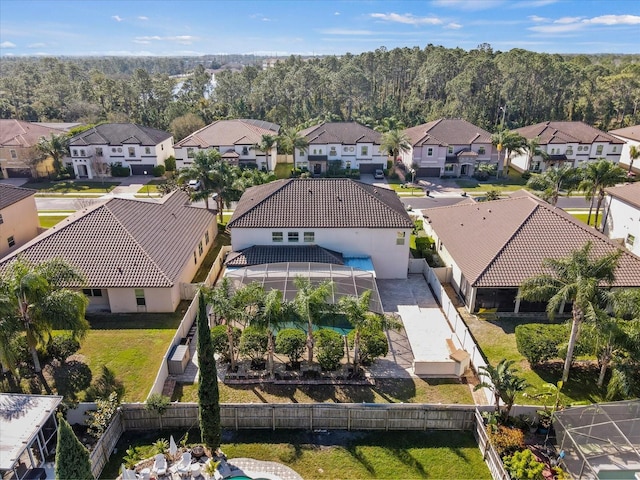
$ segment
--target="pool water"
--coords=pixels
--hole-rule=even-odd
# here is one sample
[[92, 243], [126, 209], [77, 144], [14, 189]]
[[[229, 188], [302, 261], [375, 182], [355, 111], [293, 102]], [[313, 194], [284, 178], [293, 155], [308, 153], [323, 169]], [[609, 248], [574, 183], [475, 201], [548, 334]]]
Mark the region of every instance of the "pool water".
[[368, 271], [374, 272], [374, 267], [370, 257], [344, 257], [344, 265], [363, 270]]

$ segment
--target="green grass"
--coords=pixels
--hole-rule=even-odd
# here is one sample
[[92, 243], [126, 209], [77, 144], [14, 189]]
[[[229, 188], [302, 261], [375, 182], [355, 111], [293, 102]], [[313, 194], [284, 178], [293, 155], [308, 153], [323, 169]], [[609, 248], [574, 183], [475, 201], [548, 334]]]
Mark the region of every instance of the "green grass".
[[[158, 194], [159, 192], [158, 188], [157, 188], [159, 184], [165, 183], [166, 180], [162, 179], [155, 179], [148, 182], [139, 189], [137, 193], [140, 194]], [[137, 198], [140, 195], [136, 195]]]
[[[469, 386], [456, 380], [442, 379], [426, 379], [408, 378], [406, 379], [377, 379], [374, 386], [350, 385], [286, 385], [278, 384], [230, 385], [220, 384], [220, 401], [224, 403], [314, 403], [318, 402], [345, 403], [434, 403], [474, 404]], [[197, 385], [177, 385], [172, 401], [198, 402]]]
[[61, 221], [67, 218], [69, 215], [49, 215], [45, 216], [39, 216], [39, 224], [41, 228], [45, 228], [47, 229], [53, 227]]
[[511, 192], [526, 188], [527, 181], [518, 173], [511, 173], [509, 176], [498, 179], [494, 178], [487, 181], [480, 182], [471, 178], [459, 178], [455, 179], [456, 184], [465, 191], [472, 193], [479, 192], [484, 192], [490, 190], [498, 190], [502, 192]]
[[[371, 479], [422, 479], [426, 478], [449, 479], [490, 479], [491, 477], [471, 432], [428, 431], [424, 432], [354, 432], [332, 431], [318, 434], [299, 430], [281, 431], [247, 430], [243, 431], [225, 431], [221, 448], [229, 458], [251, 458], [285, 464], [307, 480], [316, 479], [348, 480]], [[159, 438], [167, 438], [172, 435], [177, 439], [182, 437], [185, 431], [165, 431], [161, 432], [126, 432], [117, 444], [117, 453], [112, 456], [100, 478], [116, 478], [125, 451], [129, 446], [138, 447], [150, 444]], [[189, 440], [199, 438], [199, 433], [195, 428], [189, 432]]]
[[405, 184], [397, 180], [388, 180], [388, 186], [399, 194], [412, 195], [417, 194], [424, 195], [424, 190], [419, 187], [411, 187], [405, 186]]
[[42, 182], [39, 181], [35, 182], [29, 182], [23, 186], [42, 192], [61, 193], [105, 193], [110, 191], [120, 184], [120, 182], [76, 181], [66, 181], [54, 182], [46, 181]]
[[275, 167], [274, 173], [278, 179], [286, 179], [290, 178], [291, 171], [294, 167], [294, 163], [278, 163]]
[[588, 213], [570, 213], [573, 217], [590, 226], [594, 226], [595, 224], [595, 215], [592, 214], [591, 217], [590, 221], [588, 224], [587, 221], [589, 216]]
[[95, 378], [99, 377], [103, 364], [115, 372], [118, 379], [123, 382], [125, 389], [124, 401], [144, 401], [152, 385], [163, 357], [188, 306], [188, 302], [182, 302], [174, 313], [116, 314], [86, 314], [92, 328], [83, 341], [79, 354], [83, 355]]

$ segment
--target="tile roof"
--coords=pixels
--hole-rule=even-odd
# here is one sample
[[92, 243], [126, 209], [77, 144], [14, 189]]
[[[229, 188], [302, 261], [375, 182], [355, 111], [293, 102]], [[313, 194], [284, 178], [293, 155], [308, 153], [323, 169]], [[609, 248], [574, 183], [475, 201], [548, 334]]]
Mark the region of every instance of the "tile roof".
[[316, 245], [296, 246], [282, 245], [284, 246], [254, 246], [235, 252], [230, 252], [225, 263], [229, 267], [244, 267], [254, 265], [288, 262], [325, 263], [340, 265], [344, 264], [343, 257], [341, 253], [323, 248]]
[[29, 189], [20, 187], [16, 187], [11, 185], [5, 184], [0, 184], [0, 210], [1, 210], [22, 200], [35, 194], [36, 190]]
[[354, 145], [358, 143], [372, 143], [380, 146], [382, 134], [356, 122], [324, 122], [320, 124], [300, 131], [300, 135], [304, 136], [308, 140], [309, 144], [333, 144]]
[[219, 147], [222, 145], [251, 145], [259, 143], [263, 135], [277, 135], [280, 129], [279, 125], [270, 122], [248, 119], [234, 119], [232, 120], [219, 120], [212, 123], [191, 134], [174, 145], [175, 148], [186, 147], [197, 147], [202, 148]]
[[[599, 256], [613, 251], [619, 247], [605, 236], [582, 223], [560, 209], [553, 207], [528, 193], [520, 192], [508, 199], [472, 204], [462, 204], [423, 210], [425, 221], [429, 222], [467, 280], [475, 287], [516, 287], [524, 280], [542, 272], [542, 260], [546, 258], [565, 258], [571, 251], [581, 247], [588, 241], [593, 242], [593, 254]], [[625, 250], [617, 268], [615, 286], [623, 287], [640, 287], [640, 258]]]
[[626, 138], [632, 140], [640, 142], [640, 125], [631, 126], [614, 130], [609, 130], [609, 134]]
[[591, 144], [595, 142], [607, 142], [617, 144], [621, 144], [625, 142], [609, 134], [595, 128], [582, 122], [574, 121], [549, 121], [523, 127], [513, 130], [528, 139], [532, 139], [538, 137], [540, 145], [551, 144], [575, 143], [586, 144]]
[[392, 190], [373, 186], [349, 179], [335, 178], [337, 179], [292, 179], [280, 180], [248, 189], [242, 196], [228, 225], [229, 228], [412, 228], [413, 224], [397, 194]]
[[459, 119], [441, 119], [430, 122], [406, 129], [404, 132], [409, 138], [412, 146], [435, 145], [446, 146], [479, 143], [491, 143], [491, 134], [487, 131], [465, 120]]
[[49, 137], [52, 133], [57, 135], [66, 133], [63, 128], [54, 128], [35, 123], [11, 119], [0, 119], [0, 146], [5, 147], [20, 147], [25, 148], [33, 146], [37, 144], [40, 138], [45, 137]]
[[64, 220], [1, 261], [0, 268], [19, 255], [34, 263], [56, 257], [62, 257], [84, 274], [88, 285], [95, 288], [138, 287], [169, 287], [173, 285], [207, 229], [215, 220], [215, 213], [205, 209], [189, 206], [187, 193], [176, 191], [166, 197], [162, 203], [116, 198], [81, 211]]
[[635, 207], [640, 209], [640, 183], [638, 182], [608, 188], [605, 190], [608, 194], [629, 204]]
[[130, 145], [155, 146], [171, 137], [171, 133], [149, 127], [128, 123], [108, 123], [98, 125], [74, 136], [70, 140], [70, 146], [99, 145]]

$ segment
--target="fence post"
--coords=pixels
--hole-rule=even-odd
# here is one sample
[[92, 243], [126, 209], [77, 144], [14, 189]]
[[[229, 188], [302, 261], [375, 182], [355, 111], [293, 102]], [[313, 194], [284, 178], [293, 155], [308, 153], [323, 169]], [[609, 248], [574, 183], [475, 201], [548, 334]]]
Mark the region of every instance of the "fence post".
[[272, 407], [272, 430], [275, 431], [276, 427], [275, 411], [275, 407]]
[[313, 411], [312, 404], [310, 409], [309, 407], [310, 419], [310, 430], [313, 431]]
[[350, 407], [348, 410], [348, 415], [347, 430], [350, 431], [351, 431], [351, 414], [352, 410]]

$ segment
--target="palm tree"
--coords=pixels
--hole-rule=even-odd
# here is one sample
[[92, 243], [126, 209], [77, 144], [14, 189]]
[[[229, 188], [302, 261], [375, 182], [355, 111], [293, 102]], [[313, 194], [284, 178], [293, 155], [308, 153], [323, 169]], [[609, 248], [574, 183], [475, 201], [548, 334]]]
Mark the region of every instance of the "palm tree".
[[639, 158], [640, 158], [640, 148], [634, 145], [631, 145], [629, 151], [629, 157], [630, 161], [628, 171], [628, 173], [631, 173], [634, 161]]
[[604, 159], [601, 159], [596, 162], [587, 164], [583, 172], [583, 178], [577, 188], [585, 193], [585, 199], [591, 202], [587, 223], [590, 224], [594, 198], [597, 198], [594, 224], [597, 229], [599, 212], [606, 193], [605, 189], [625, 181], [627, 177], [625, 171], [620, 167]]
[[527, 160], [528, 169], [531, 169], [534, 157], [539, 156], [546, 162], [549, 157], [547, 153], [539, 148], [539, 137], [534, 137], [536, 138], [526, 140], [522, 147], [526, 151], [528, 155], [528, 162]]
[[481, 382], [474, 387], [474, 391], [483, 388], [487, 388], [492, 391], [494, 397], [496, 412], [500, 412], [500, 400], [505, 404], [504, 417], [508, 418], [511, 408], [515, 402], [515, 398], [518, 393], [524, 391], [529, 385], [526, 381], [518, 376], [516, 370], [511, 367], [516, 361], [503, 359], [495, 367], [490, 364], [486, 366], [481, 366], [478, 373], [480, 377], [486, 377], [487, 380]]
[[275, 333], [284, 323], [288, 321], [291, 315], [292, 306], [290, 303], [283, 301], [283, 293], [279, 290], [274, 289], [267, 292], [263, 299], [260, 314], [255, 316], [250, 324], [266, 329], [268, 336], [268, 344], [267, 348], [268, 360], [268, 369], [270, 376], [273, 376], [274, 370]]
[[314, 287], [308, 278], [297, 276], [294, 280], [294, 284], [297, 290], [296, 295], [293, 301], [294, 308], [303, 321], [307, 321], [307, 339], [308, 361], [309, 365], [313, 362], [314, 346], [315, 345], [313, 331], [314, 325], [319, 319], [322, 313], [327, 307], [327, 300], [333, 293], [333, 283], [329, 281], [325, 281]]
[[394, 163], [396, 160], [400, 153], [405, 153], [411, 151], [411, 145], [409, 137], [401, 130], [396, 129], [394, 130], [390, 130], [382, 134], [381, 149], [393, 157]]
[[[74, 338], [81, 339], [90, 327], [84, 316], [88, 302], [87, 297], [80, 292], [68, 288], [69, 285], [79, 286], [84, 283], [83, 277], [69, 264], [59, 259], [53, 259], [37, 264], [32, 264], [22, 258], [18, 258], [6, 267], [0, 280], [0, 313], [4, 323], [20, 324], [20, 330], [26, 334], [27, 344], [32, 356], [35, 370], [38, 374], [41, 370], [37, 350], [37, 346], [48, 344], [53, 330], [70, 330]], [[11, 356], [4, 353], [3, 365], [10, 360]]]
[[269, 158], [270, 152], [274, 146], [277, 142], [277, 136], [272, 135], [268, 134], [263, 134], [259, 142], [253, 147], [265, 153], [266, 157], [267, 168], [270, 168]]
[[295, 150], [306, 151], [309, 145], [308, 140], [303, 136], [299, 134], [300, 130], [296, 128], [290, 128], [286, 130], [279, 136], [278, 141], [281, 145], [286, 155], [292, 154], [292, 162], [295, 163]]
[[542, 198], [550, 203], [551, 205], [556, 206], [561, 190], [566, 190], [569, 196], [572, 190], [576, 187], [580, 181], [582, 172], [566, 164], [560, 167], [554, 167], [547, 169], [541, 174], [533, 174], [527, 182], [527, 186], [541, 193]]
[[240, 168], [220, 159], [214, 162], [209, 173], [210, 190], [217, 194], [216, 200], [219, 218], [220, 222], [223, 223], [223, 210], [225, 206], [229, 207], [231, 202], [239, 200], [243, 191], [243, 183], [238, 179], [242, 176]]
[[593, 258], [591, 242], [587, 242], [582, 248], [574, 250], [565, 258], [557, 259], [546, 258], [542, 263], [542, 267], [551, 271], [528, 279], [521, 284], [518, 296], [523, 299], [534, 301], [547, 301], [547, 316], [553, 320], [561, 307], [568, 303], [572, 303], [572, 325], [562, 378], [563, 383], [567, 381], [581, 324], [586, 320], [594, 322], [598, 320], [599, 314], [610, 303], [610, 292], [605, 288], [612, 284], [615, 278], [614, 273], [622, 252], [618, 250], [598, 258]]
[[215, 149], [204, 151], [199, 151], [195, 154], [192, 165], [181, 169], [178, 173], [178, 182], [184, 184], [191, 180], [197, 180], [201, 183], [199, 189], [195, 190], [190, 190], [189, 194], [192, 201], [197, 201], [204, 200], [207, 209], [209, 209], [209, 199], [216, 191], [217, 186], [211, 178], [211, 173], [214, 168], [215, 163], [222, 161], [220, 153]]
[[493, 134], [491, 138], [492, 143], [500, 153], [505, 150], [505, 165], [506, 175], [508, 175], [510, 166], [510, 161], [513, 154], [521, 154], [524, 152], [526, 140], [520, 134], [511, 131], [507, 129], [503, 129]]
[[[379, 132], [384, 133], [395, 130], [402, 130], [406, 128], [404, 123], [395, 116], [385, 117], [372, 128]], [[359, 122], [363, 124], [366, 124], [366, 122]]]
[[69, 138], [64, 134], [57, 135], [52, 133], [49, 138], [41, 137], [35, 147], [37, 151], [44, 155], [46, 157], [52, 158], [54, 170], [57, 176], [59, 175], [62, 169], [62, 163], [61, 159], [68, 153]]

